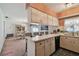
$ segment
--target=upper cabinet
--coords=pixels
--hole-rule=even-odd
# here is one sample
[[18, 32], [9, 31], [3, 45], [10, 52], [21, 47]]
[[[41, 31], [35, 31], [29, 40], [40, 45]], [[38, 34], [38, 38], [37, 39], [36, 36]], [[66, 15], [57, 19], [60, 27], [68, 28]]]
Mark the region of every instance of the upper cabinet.
[[41, 24], [45, 25], [49, 25], [48, 24], [47, 14], [43, 13], [41, 15]]
[[59, 26], [59, 23], [57, 18], [52, 16], [48, 15], [48, 25]]
[[49, 15], [48, 16], [48, 25], [53, 25], [53, 17]]
[[40, 11], [37, 10], [33, 8], [31, 8], [31, 22], [34, 23], [41, 23], [41, 19], [40, 21], [41, 18]]
[[30, 7], [30, 13], [31, 11], [30, 15], [32, 16], [29, 16], [31, 21], [31, 23], [36, 23], [44, 25], [49, 25], [58, 26], [59, 25], [58, 20], [55, 16], [52, 16], [45, 13], [41, 11], [34, 8]]
[[59, 22], [57, 18], [55, 17], [53, 17], [53, 25], [55, 26], [59, 26]]
[[31, 22], [33, 23], [37, 23], [47, 25], [47, 21], [48, 23], [47, 18], [47, 14], [43, 13], [43, 12], [33, 8], [31, 8]]

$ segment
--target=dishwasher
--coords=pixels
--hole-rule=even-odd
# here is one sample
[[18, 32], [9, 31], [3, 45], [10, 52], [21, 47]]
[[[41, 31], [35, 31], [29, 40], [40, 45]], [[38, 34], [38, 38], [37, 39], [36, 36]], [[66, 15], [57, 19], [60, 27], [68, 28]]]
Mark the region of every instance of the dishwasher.
[[56, 36], [55, 39], [55, 50], [57, 51], [60, 47], [60, 36]]

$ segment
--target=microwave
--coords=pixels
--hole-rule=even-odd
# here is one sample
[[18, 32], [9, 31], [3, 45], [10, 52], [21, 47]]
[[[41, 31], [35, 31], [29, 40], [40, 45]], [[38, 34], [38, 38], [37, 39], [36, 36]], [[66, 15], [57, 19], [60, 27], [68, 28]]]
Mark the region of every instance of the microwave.
[[41, 25], [41, 30], [48, 30], [48, 26], [46, 25]]

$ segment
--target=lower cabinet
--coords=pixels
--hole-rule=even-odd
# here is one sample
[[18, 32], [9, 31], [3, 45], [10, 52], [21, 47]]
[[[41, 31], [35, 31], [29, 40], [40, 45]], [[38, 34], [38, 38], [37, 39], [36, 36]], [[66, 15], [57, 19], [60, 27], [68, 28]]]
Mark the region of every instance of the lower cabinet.
[[60, 41], [60, 47], [73, 51], [79, 53], [79, 38], [75, 37], [73, 37], [61, 36]]
[[46, 56], [50, 55], [51, 51], [50, 50], [50, 40], [52, 39], [48, 39], [46, 40], [45, 41], [45, 56]]
[[36, 56], [44, 56], [45, 54], [44, 53], [45, 47], [44, 49], [45, 43], [44, 41], [40, 41], [35, 43], [36, 49], [35, 54], [36, 52]]
[[42, 41], [35, 42], [35, 55], [38, 56], [48, 56], [52, 54], [55, 50], [55, 38], [48, 38], [50, 39], [46, 39]]
[[55, 53], [55, 38], [51, 38], [50, 45], [50, 53], [51, 55], [54, 51]]
[[79, 53], [79, 38], [76, 38], [74, 42], [75, 43], [74, 48], [75, 46], [74, 51]]

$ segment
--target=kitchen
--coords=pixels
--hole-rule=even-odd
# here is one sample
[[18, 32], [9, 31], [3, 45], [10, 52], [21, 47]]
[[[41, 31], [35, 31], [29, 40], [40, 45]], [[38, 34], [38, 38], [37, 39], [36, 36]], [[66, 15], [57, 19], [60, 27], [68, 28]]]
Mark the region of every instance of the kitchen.
[[[79, 8], [79, 4], [75, 3], [70, 4], [68, 3], [50, 3], [52, 4], [48, 3], [25, 3], [27, 4], [19, 3], [18, 4], [16, 3], [12, 4], [6, 3], [7, 4], [3, 3], [5, 4], [0, 4], [0, 9], [1, 17], [2, 17], [0, 21], [1, 21], [1, 26], [0, 28], [2, 28], [1, 32], [0, 32], [2, 35], [0, 39], [3, 39], [0, 42], [1, 42], [0, 51], [0, 55], [3, 56], [64, 56], [62, 55], [66, 56], [70, 56], [68, 55], [74, 56], [75, 54], [75, 56], [79, 55], [79, 44], [78, 46], [79, 41], [78, 38], [79, 40], [79, 35], [78, 31], [79, 32], [78, 28], [79, 20], [78, 21], [79, 17], [79, 13], [78, 15], [79, 11], [78, 12]], [[59, 11], [59, 7], [61, 7], [63, 10], [60, 9], [60, 13]], [[64, 51], [68, 51], [66, 52], [62, 52]], [[63, 51], [59, 51], [62, 50], [63, 50]], [[65, 54], [66, 53], [68, 54]]]

